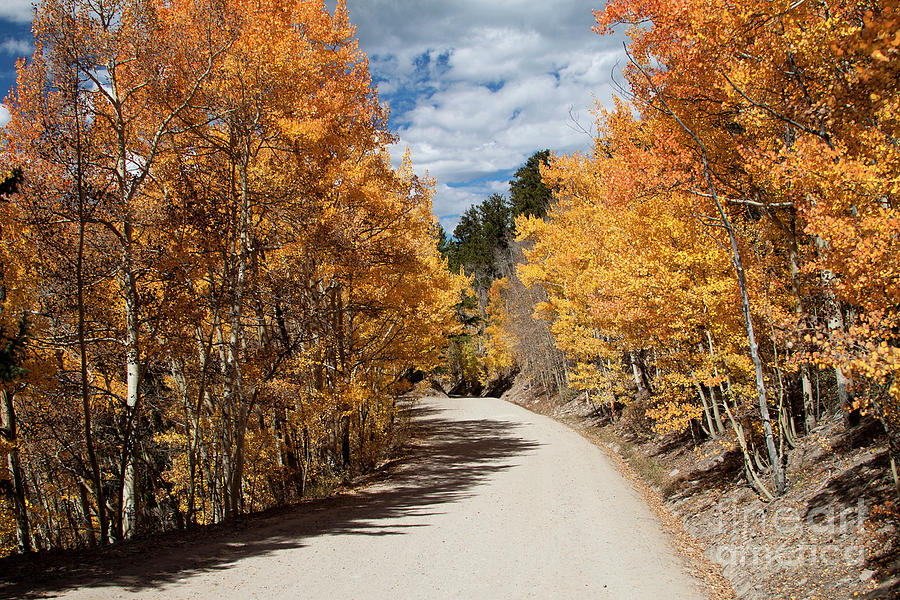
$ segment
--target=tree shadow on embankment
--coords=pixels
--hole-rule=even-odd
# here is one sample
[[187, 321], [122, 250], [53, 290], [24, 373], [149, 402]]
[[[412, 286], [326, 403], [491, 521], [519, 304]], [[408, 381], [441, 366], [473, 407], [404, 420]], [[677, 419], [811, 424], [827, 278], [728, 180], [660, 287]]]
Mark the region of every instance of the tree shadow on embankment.
[[[281, 550], [305, 547], [307, 539], [326, 534], [381, 536], [403, 535], [412, 527], [429, 527], [428, 516], [441, 513], [441, 504], [457, 502], [473, 495], [473, 488], [495, 473], [511, 467], [505, 460], [537, 448], [539, 444], [515, 435], [517, 424], [490, 420], [453, 421], [426, 407], [412, 408], [420, 442], [411, 444], [407, 458], [375, 477], [383, 484], [348, 492], [328, 499], [305, 501], [292, 507], [273, 510], [234, 522], [195, 529], [189, 532], [172, 532], [95, 551], [71, 551], [10, 558], [0, 561], [0, 598], [38, 598], [89, 585], [93, 587], [116, 586], [136, 592], [204, 573], [227, 569], [240, 560]], [[405, 517], [421, 517], [420, 523], [403, 525], [384, 521]]]

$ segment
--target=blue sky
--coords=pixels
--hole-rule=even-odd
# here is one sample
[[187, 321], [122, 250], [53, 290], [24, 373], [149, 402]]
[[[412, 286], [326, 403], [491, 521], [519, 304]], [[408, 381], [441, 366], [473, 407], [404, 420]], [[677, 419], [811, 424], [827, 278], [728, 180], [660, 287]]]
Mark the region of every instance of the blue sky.
[[[378, 86], [380, 99], [391, 107], [390, 124], [398, 138], [391, 155], [398, 164], [408, 146], [418, 173], [428, 173], [437, 180], [435, 211], [445, 228], [451, 232], [464, 209], [495, 192], [506, 193], [510, 176], [534, 151], [546, 148], [562, 153], [588, 149], [591, 140], [572, 120], [573, 115], [584, 128], [591, 130], [593, 103], [608, 104], [625, 60], [621, 37], [602, 37], [592, 33], [592, 9], [602, 8], [603, 0], [347, 0], [351, 20], [356, 26], [361, 48], [368, 54], [373, 77]], [[31, 0], [0, 0], [0, 87], [5, 93], [14, 84], [14, 60], [30, 53]], [[5, 110], [0, 106], [0, 123], [5, 119]]]
[[[15, 82], [15, 63], [18, 57], [29, 57], [32, 53], [31, 16], [31, 0], [0, 0], [0, 99], [5, 98], [10, 89]], [[0, 107], [0, 123], [4, 123], [8, 115], [4, 108]]]

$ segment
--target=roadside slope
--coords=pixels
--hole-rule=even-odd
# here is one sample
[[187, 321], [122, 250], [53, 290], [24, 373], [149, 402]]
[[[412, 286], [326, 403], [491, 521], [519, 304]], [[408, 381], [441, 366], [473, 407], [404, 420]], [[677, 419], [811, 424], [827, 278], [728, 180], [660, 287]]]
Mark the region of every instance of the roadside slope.
[[40, 582], [43, 593], [75, 599], [139, 596], [143, 598], [410, 598], [606, 598], [619, 600], [661, 598], [699, 600], [705, 597], [690, 577], [638, 493], [620, 475], [600, 449], [560, 423], [497, 399], [425, 399], [416, 411], [423, 438], [412, 459], [385, 481], [313, 510], [302, 510], [265, 519], [231, 533], [224, 531], [208, 539], [130, 558], [122, 564], [108, 564], [92, 578]]

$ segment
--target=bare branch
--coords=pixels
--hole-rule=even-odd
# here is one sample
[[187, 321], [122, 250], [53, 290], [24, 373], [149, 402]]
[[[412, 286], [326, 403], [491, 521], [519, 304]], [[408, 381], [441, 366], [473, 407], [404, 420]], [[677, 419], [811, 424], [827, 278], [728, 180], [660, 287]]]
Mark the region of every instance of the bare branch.
[[[768, 203], [750, 200], [727, 197], [722, 197], [726, 202], [735, 204], [748, 205], [763, 208], [793, 208], [795, 203], [791, 202]], [[711, 194], [702, 192], [694, 189], [689, 189], [690, 193], [701, 197], [712, 198]]]
[[796, 127], [802, 131], [820, 138], [828, 145], [831, 150], [835, 149], [831, 139], [830, 135], [823, 131], [817, 131], [790, 118], [778, 113], [768, 106], [762, 104], [752, 99], [748, 96], [732, 82], [728, 75], [723, 72], [722, 75], [737, 93], [753, 106], [765, 111], [771, 116], [781, 121]]

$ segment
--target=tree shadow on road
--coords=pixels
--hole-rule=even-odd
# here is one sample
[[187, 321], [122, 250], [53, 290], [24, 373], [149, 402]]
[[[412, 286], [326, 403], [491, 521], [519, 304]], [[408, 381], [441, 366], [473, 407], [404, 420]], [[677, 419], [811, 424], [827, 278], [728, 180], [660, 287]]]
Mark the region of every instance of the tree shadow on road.
[[[473, 495], [475, 488], [493, 474], [513, 466], [506, 460], [533, 450], [540, 444], [516, 435], [517, 423], [489, 420], [452, 420], [425, 405], [413, 409], [418, 441], [411, 444], [409, 456], [383, 474], [376, 485], [326, 499], [303, 502], [294, 507], [279, 509], [234, 522], [182, 532], [173, 532], [96, 551], [72, 551], [25, 557], [14, 557], [0, 561], [0, 598], [39, 598], [86, 586], [98, 587], [115, 586], [137, 592], [209, 572], [227, 569], [241, 559], [305, 546], [308, 539], [327, 534], [381, 536], [402, 535], [414, 527], [430, 527], [428, 517], [440, 513], [442, 504], [457, 502]], [[416, 524], [390, 522], [402, 517], [417, 517]]]

